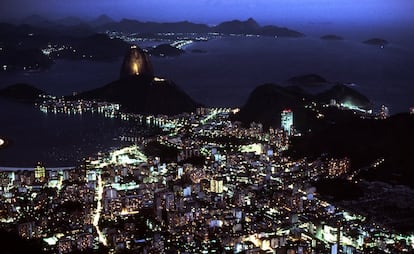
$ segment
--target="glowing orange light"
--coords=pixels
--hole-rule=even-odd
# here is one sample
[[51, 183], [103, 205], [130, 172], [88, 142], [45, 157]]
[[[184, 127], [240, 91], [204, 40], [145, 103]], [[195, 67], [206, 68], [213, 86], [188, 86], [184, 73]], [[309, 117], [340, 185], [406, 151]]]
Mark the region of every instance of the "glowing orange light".
[[138, 64], [137, 63], [133, 63], [133, 67], [132, 70], [133, 68], [133, 73], [136, 75], [140, 74], [139, 73], [138, 68]]

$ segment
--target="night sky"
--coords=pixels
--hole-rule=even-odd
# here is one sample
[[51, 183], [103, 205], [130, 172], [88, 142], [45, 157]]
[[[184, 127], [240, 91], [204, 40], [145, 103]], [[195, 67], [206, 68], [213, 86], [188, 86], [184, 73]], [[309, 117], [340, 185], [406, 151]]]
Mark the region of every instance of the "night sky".
[[102, 14], [107, 14], [114, 19], [131, 18], [147, 21], [173, 21], [186, 20], [211, 24], [215, 24], [223, 20], [236, 19], [245, 19], [251, 16], [262, 23], [290, 24], [297, 22], [330, 22], [340, 24], [363, 23], [368, 25], [384, 23], [403, 24], [414, 23], [414, 0], [408, 0], [70, 0], [0, 0], [0, 18], [5, 19], [18, 19], [33, 14], [57, 18], [67, 16], [80, 16], [86, 18], [92, 18]]

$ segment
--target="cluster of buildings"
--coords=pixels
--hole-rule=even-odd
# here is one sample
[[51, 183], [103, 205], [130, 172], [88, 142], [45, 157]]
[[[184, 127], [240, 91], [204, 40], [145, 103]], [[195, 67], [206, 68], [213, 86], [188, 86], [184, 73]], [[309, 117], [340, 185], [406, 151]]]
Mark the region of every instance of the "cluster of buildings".
[[[49, 43], [47, 46], [47, 47], [41, 49], [42, 53], [47, 56], [51, 57], [51, 55], [56, 54], [57, 57], [61, 56], [59, 54], [60, 51], [71, 50], [73, 51], [74, 50], [71, 46], [67, 45], [61, 45]], [[89, 56], [90, 58], [93, 56]], [[86, 57], [85, 55], [84, 57]], [[76, 50], [75, 51], [76, 53]]]
[[[170, 117], [147, 117], [117, 112], [116, 116], [128, 121], [142, 121], [165, 130], [163, 134], [146, 139], [131, 138], [130, 146], [86, 158], [82, 164], [69, 168], [50, 169], [39, 164], [33, 169], [0, 168], [0, 200], [1, 228], [18, 233], [22, 238], [41, 240], [44, 251], [60, 253], [98, 249], [115, 253], [129, 250], [135, 253], [344, 253], [412, 252], [414, 247], [414, 236], [402, 235], [370, 221], [364, 216], [333, 205], [319, 198], [313, 186], [314, 181], [324, 178], [334, 178], [349, 175], [350, 159], [318, 158], [314, 160], [304, 159], [294, 160], [283, 155], [294, 132], [293, 112], [289, 109], [281, 112], [281, 128], [264, 130], [262, 124], [252, 124], [247, 128], [229, 120], [233, 110], [200, 108], [196, 113]], [[116, 112], [113, 105], [105, 104], [96, 106], [84, 101], [69, 104], [56, 100], [53, 104], [44, 106], [70, 109], [103, 108]], [[154, 143], [158, 144], [159, 154], [145, 153], [147, 145]], [[164, 157], [163, 148], [176, 151], [173, 159]]]
[[[337, 107], [341, 109], [355, 111], [353, 112], [357, 113], [363, 118], [382, 119], [382, 120], [386, 119], [390, 117], [390, 113], [389, 108], [385, 105], [381, 105], [380, 109], [376, 112], [375, 111], [374, 113], [372, 109], [365, 109], [355, 105], [351, 102], [338, 103], [336, 100], [332, 99], [329, 104], [330, 105], [323, 105], [326, 106]], [[409, 110], [411, 114], [411, 107]]]
[[129, 33], [120, 32], [116, 31], [106, 31], [107, 36], [112, 39], [116, 38], [132, 44], [138, 44], [146, 46], [155, 46], [163, 43], [167, 43], [174, 47], [181, 49], [187, 45], [189, 45], [196, 41], [207, 41], [211, 39], [219, 37], [219, 34], [215, 33], [209, 33], [201, 35], [198, 33], [179, 33], [169, 32], [149, 34]]
[[41, 111], [45, 113], [64, 114], [72, 114], [95, 113], [100, 114], [104, 116], [109, 118], [113, 118], [120, 114], [120, 105], [116, 103], [105, 102], [82, 100], [83, 99], [75, 100], [66, 100], [63, 98], [58, 98], [53, 96], [45, 95], [41, 95], [41, 101], [38, 106]]

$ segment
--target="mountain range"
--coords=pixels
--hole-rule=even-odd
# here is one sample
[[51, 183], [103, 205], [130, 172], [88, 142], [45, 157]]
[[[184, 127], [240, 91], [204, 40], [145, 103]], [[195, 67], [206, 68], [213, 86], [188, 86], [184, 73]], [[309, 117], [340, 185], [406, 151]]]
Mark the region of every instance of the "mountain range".
[[144, 22], [133, 20], [124, 19], [119, 22], [112, 22], [96, 28], [99, 31], [112, 30], [133, 33], [131, 32], [142, 33], [167, 32], [187, 33], [185, 32], [210, 33], [235, 34], [250, 34], [268, 36], [291, 37], [300, 37], [304, 36], [302, 33], [286, 28], [270, 25], [261, 27], [254, 19], [250, 18], [245, 21], [235, 20], [223, 22], [215, 26], [208, 26], [204, 24], [200, 24], [192, 23], [187, 21], [170, 23]]
[[226, 21], [213, 26], [186, 21], [174, 22], [147, 22], [131, 19], [123, 19], [119, 21], [115, 21], [106, 15], [102, 15], [92, 20], [85, 20], [75, 17], [68, 17], [55, 20], [50, 20], [37, 15], [32, 15], [20, 21], [19, 24], [23, 24], [50, 30], [59, 30], [64, 31], [73, 28], [81, 29], [86, 33], [96, 32], [115, 31], [131, 33], [165, 33], [169, 32], [182, 33], [211, 33], [236, 34], [250, 34], [268, 36], [291, 37], [298, 37], [305, 36], [301, 33], [292, 29], [272, 25], [260, 26], [252, 17], [244, 21], [236, 20]]

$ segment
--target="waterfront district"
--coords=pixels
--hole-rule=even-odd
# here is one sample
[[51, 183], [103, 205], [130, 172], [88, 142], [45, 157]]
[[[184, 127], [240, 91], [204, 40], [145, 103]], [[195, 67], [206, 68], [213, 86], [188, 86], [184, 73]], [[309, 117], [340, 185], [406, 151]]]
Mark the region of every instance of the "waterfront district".
[[43, 252], [60, 253], [80, 252], [119, 253], [380, 253], [413, 252], [414, 237], [397, 233], [368, 219], [362, 215], [333, 205], [320, 198], [311, 184], [313, 180], [342, 176], [354, 181], [348, 158], [338, 159], [294, 160], [282, 154], [288, 149], [290, 136], [301, 135], [294, 132], [293, 113], [290, 109], [281, 112], [282, 126], [277, 129], [264, 130], [261, 124], [252, 124], [246, 128], [229, 119], [236, 109], [198, 108], [195, 113], [187, 113], [172, 117], [162, 116], [146, 116], [120, 112], [118, 104], [46, 98], [39, 106], [40, 110], [50, 113], [85, 114], [92, 112], [159, 129], [160, 134], [145, 138], [134, 135], [120, 137], [132, 145], [88, 157], [78, 166], [66, 168], [46, 168], [40, 164], [33, 169], [11, 168], [1, 168], [0, 179], [1, 211], [1, 229], [16, 232], [24, 239], [37, 239]]

